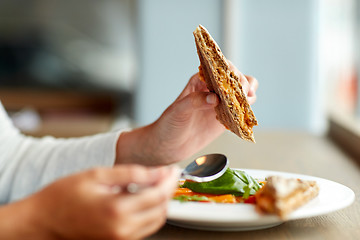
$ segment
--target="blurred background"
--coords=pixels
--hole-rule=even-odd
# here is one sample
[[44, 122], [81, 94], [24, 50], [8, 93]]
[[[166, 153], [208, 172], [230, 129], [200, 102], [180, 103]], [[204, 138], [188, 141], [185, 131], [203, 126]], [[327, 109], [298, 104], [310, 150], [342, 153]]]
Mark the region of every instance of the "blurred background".
[[301, 131], [319, 135], [327, 135], [335, 122], [337, 127], [344, 127], [353, 134], [360, 135], [360, 105], [358, 77], [360, 68], [360, 0], [199, 0], [195, 1], [189, 0], [105, 0], [101, 1], [77, 0], [72, 1], [50, 0], [1, 0], [0, 5], [0, 99], [14, 121], [25, 133], [36, 136], [51, 135], [62, 137], [80, 136], [131, 125], [144, 125], [156, 120], [165, 109], [176, 98], [192, 75], [197, 72], [199, 63], [192, 33], [199, 23], [206, 27], [220, 46], [227, 57], [245, 74], [255, 76], [260, 84], [257, 94], [258, 100], [252, 107], [260, 124], [254, 131], [280, 130], [285, 131]]

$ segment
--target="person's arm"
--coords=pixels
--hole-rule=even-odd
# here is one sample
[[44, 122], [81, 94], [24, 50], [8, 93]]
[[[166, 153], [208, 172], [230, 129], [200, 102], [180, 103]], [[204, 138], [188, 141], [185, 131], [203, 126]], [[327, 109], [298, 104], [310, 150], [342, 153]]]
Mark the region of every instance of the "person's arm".
[[[0, 207], [0, 239], [14, 240], [31, 239], [41, 240], [58, 239], [141, 239], [157, 231], [165, 223], [167, 203], [171, 197], [177, 182], [178, 172], [174, 167], [149, 168], [133, 165], [125, 165], [112, 168], [98, 168], [79, 173], [59, 180], [33, 195], [22, 200]], [[130, 183], [150, 186], [138, 192], [131, 194], [120, 190]]]
[[22, 135], [18, 129], [14, 127], [11, 121], [0, 104], [0, 190], [0, 204], [9, 202], [20, 199], [38, 190], [44, 186], [57, 179], [64, 176], [83, 170], [98, 166], [113, 166], [115, 159], [116, 149], [116, 142], [121, 132], [111, 132], [87, 137], [64, 139], [58, 139], [51, 137], [35, 138]]

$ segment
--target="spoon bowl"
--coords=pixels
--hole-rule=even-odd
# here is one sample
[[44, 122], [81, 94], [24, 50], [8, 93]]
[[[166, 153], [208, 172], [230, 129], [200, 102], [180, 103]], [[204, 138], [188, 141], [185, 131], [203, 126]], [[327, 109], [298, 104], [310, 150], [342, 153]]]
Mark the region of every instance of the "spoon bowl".
[[217, 154], [210, 154], [199, 157], [192, 162], [183, 170], [181, 174], [181, 178], [198, 182], [208, 182], [218, 178], [224, 174], [228, 166], [228, 160], [225, 155], [216, 153]]

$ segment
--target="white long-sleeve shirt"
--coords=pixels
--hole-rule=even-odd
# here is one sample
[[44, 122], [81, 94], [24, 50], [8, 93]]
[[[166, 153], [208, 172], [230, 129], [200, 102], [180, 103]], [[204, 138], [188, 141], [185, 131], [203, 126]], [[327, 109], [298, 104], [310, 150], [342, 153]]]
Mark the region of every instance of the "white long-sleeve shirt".
[[111, 132], [87, 137], [63, 139], [57, 139], [52, 137], [36, 138], [25, 136], [13, 125], [0, 102], [0, 205], [20, 199], [40, 189], [49, 183], [61, 177], [83, 170], [98, 166], [112, 166], [115, 160], [116, 144], [120, 132]]

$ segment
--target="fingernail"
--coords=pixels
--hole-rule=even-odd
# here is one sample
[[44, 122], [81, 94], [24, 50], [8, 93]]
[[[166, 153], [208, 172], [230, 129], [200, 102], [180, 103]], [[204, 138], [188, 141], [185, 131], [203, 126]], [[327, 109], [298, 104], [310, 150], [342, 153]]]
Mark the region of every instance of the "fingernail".
[[217, 100], [216, 97], [216, 95], [214, 94], [208, 94], [206, 97], [206, 102], [209, 104], [215, 104]]

